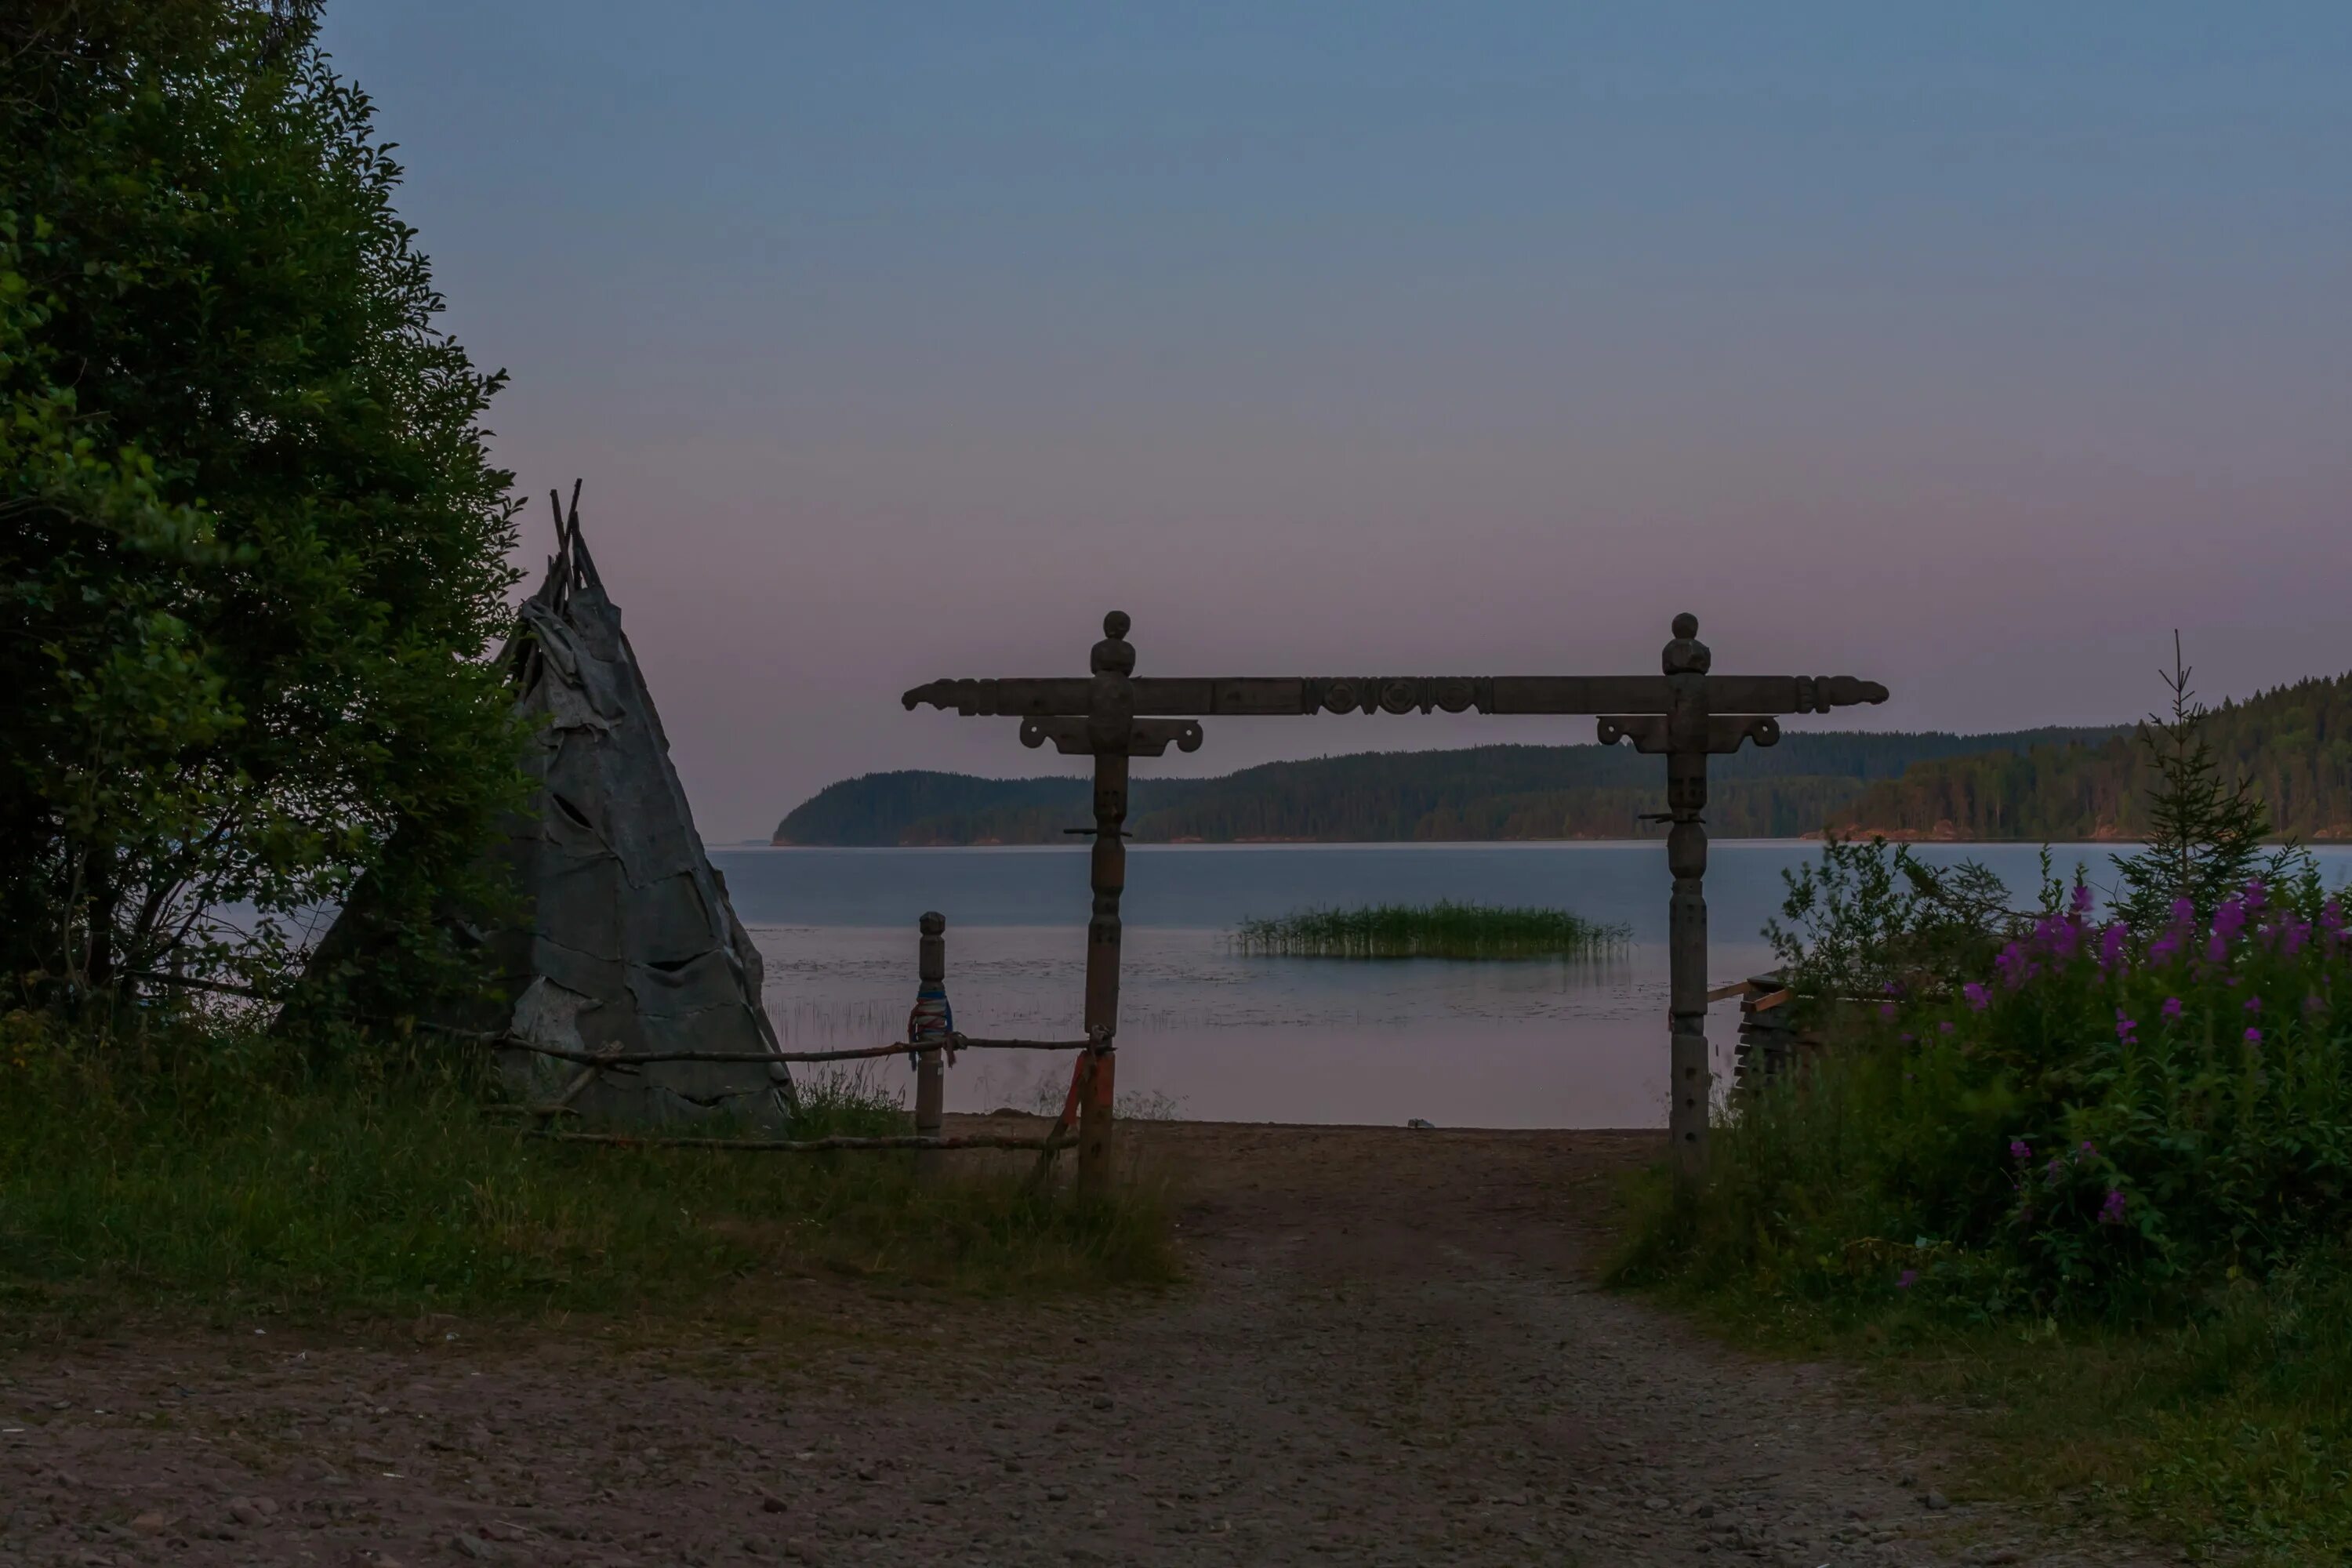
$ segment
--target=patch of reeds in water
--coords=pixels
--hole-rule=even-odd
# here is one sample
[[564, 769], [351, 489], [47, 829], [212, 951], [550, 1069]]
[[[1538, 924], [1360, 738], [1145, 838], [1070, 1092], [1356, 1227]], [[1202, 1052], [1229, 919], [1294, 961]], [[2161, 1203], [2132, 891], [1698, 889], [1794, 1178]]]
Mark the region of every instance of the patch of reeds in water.
[[1248, 919], [1236, 929], [1234, 939], [1237, 951], [1246, 954], [1286, 957], [1494, 959], [1586, 958], [1602, 956], [1622, 949], [1630, 940], [1630, 929], [1622, 923], [1594, 921], [1563, 910], [1539, 907], [1494, 907], [1443, 901], [1423, 905], [1384, 904], [1349, 909], [1309, 909], [1275, 919]]

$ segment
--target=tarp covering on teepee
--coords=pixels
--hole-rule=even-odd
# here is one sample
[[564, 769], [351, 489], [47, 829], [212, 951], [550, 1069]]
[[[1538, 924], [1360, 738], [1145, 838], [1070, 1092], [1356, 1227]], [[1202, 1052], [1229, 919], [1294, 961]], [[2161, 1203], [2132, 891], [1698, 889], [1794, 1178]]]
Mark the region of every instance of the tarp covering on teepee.
[[526, 769], [537, 784], [530, 810], [515, 819], [499, 852], [521, 898], [516, 923], [483, 933], [508, 998], [465, 1020], [469, 1031], [504, 1037], [499, 1066], [526, 1103], [545, 1105], [563, 1098], [585, 1121], [647, 1124], [723, 1113], [776, 1126], [793, 1110], [793, 1089], [784, 1062], [656, 1063], [589, 1072], [578, 1063], [520, 1048], [520, 1041], [571, 1051], [776, 1053], [779, 1046], [761, 1001], [761, 963], [703, 849], [647, 686], [580, 533], [575, 498], [569, 519], [558, 512], [559, 548], [538, 591], [520, 606], [518, 627], [505, 652], [520, 712], [533, 732]]

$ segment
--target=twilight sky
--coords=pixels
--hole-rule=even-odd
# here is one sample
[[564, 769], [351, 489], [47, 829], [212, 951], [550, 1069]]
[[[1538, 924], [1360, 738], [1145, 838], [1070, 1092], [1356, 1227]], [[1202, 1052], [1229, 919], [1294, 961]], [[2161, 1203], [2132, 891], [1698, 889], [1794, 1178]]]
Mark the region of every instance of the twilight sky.
[[[1697, 612], [1721, 672], [1858, 673], [1895, 690], [1864, 725], [1977, 729], [2127, 720], [2162, 695], [2153, 674], [2178, 625], [2209, 697], [2352, 667], [2352, 6], [2311, 3], [1625, 5], [607, 4], [601, 0], [330, 0], [328, 46], [375, 100], [410, 174], [403, 200], [475, 359], [514, 375], [491, 414], [501, 458], [533, 492], [584, 474], [583, 521], [656, 696], [707, 838], [763, 837], [782, 811], [835, 777], [907, 765], [1034, 774], [1071, 765], [1018, 746], [1013, 722], [900, 710], [903, 688], [940, 675], [1079, 674], [1104, 608], [1130, 611], [1143, 674], [1646, 673], [1677, 609]], [[1591, 738], [1588, 721], [1329, 717], [1215, 721], [1188, 773], [1343, 750]], [[542, 499], [524, 535], [534, 565], [552, 542]]]

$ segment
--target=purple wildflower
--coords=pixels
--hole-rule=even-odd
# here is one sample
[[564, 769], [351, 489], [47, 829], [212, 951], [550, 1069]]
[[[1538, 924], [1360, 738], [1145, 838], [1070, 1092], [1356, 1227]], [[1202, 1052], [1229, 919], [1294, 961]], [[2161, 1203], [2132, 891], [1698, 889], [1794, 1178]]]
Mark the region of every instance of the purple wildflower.
[[2168, 996], [2162, 1005], [2160, 1010], [2160, 1016], [2168, 1021], [2180, 1019], [2184, 1009], [2182, 999], [2177, 996]]
[[1878, 1008], [1879, 1016], [1883, 1021], [1891, 1022], [1896, 1018], [1899, 1010], [1896, 1004], [1891, 1000], [1882, 1002]]
[[2116, 970], [2123, 966], [2128, 932], [2123, 923], [2110, 923], [2102, 932], [2098, 959], [2099, 967], [2103, 972]]
[[2106, 1194], [2098, 1217], [2101, 1224], [2115, 1225], [2121, 1224], [2124, 1220], [2126, 1203], [2126, 1196], [2120, 1189], [2111, 1188]]
[[2264, 907], [2267, 892], [2265, 884], [2259, 878], [2249, 880], [2245, 887], [2243, 899], [2246, 909], [2257, 910]]
[[2217, 930], [2208, 941], [2205, 956], [2208, 963], [2217, 964], [2226, 963], [2228, 955], [2228, 939]]
[[2258, 1047], [2263, 1041], [2263, 1033], [2259, 1028], [2250, 1027], [2244, 1031], [2243, 1039], [2244, 1044], [2250, 1047]]
[[1953, 1034], [1956, 1029], [1955, 1024], [1949, 1020], [1939, 1021], [1938, 1027], [1939, 1033], [1946, 1035]]
[[2031, 1158], [2032, 1152], [2029, 1144], [2021, 1139], [2012, 1139], [2010, 1143], [2009, 1150], [2011, 1159], [2021, 1163]]
[[2093, 891], [2086, 883], [2077, 883], [2073, 889], [2071, 903], [2073, 912], [2077, 915], [2086, 915], [2092, 908], [2094, 900]]
[[1916, 1284], [1918, 1277], [1917, 1269], [1906, 1268], [1899, 1273], [1895, 1281], [1895, 1287], [1899, 1289], [1909, 1289]]
[[1980, 983], [1969, 982], [1963, 985], [1963, 995], [1969, 1006], [1973, 1010], [1979, 1012], [1986, 1011], [1990, 1003], [1990, 996], [1987, 987]]
[[2136, 1021], [2127, 1016], [2121, 1008], [2116, 1011], [2116, 1030], [2117, 1040], [2127, 1045], [2136, 1043], [2135, 1032], [2137, 1027]]
[[2169, 965], [2179, 955], [2181, 949], [2180, 940], [2176, 933], [2167, 932], [2151, 943], [2148, 950], [2148, 962], [2153, 968]]
[[2239, 899], [2226, 900], [2217, 909], [2212, 924], [2212, 933], [2217, 938], [2233, 942], [2242, 931], [2248, 916], [2248, 907]]
[[2089, 1140], [2084, 1140], [2079, 1146], [2079, 1153], [2085, 1157], [2095, 1157], [2097, 1152], [2094, 1144]]
[[2263, 1005], [2261, 996], [2257, 994], [2249, 997], [2243, 1005], [2243, 1010], [2250, 1015], [2259, 1015], [2262, 1010]]
[[2071, 960], [2078, 947], [2083, 928], [2077, 920], [2070, 919], [2050, 922], [2051, 928], [2044, 938], [2045, 943], [2053, 955], [2062, 960]]
[[2292, 957], [2298, 953], [2308, 939], [2312, 929], [2310, 923], [2290, 915], [2280, 927], [2280, 950], [2285, 956]]

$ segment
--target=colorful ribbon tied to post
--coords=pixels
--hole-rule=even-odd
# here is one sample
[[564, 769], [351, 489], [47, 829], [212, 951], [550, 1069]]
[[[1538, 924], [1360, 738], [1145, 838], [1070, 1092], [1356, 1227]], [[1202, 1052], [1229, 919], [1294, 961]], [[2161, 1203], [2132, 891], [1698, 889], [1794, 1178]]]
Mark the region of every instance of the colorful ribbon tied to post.
[[[942, 983], [924, 983], [919, 987], [917, 1000], [909, 1015], [907, 1037], [911, 1047], [931, 1042], [951, 1041], [954, 1032], [951, 1009]], [[948, 1059], [952, 1062], [954, 1054], [951, 1045], [948, 1047]], [[910, 1050], [910, 1061], [918, 1054]]]

